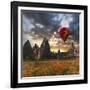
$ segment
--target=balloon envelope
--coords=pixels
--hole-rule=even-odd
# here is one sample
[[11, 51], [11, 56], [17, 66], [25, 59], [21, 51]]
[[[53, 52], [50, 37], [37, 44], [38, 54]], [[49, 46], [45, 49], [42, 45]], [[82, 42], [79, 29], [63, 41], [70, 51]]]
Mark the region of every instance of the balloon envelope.
[[71, 33], [69, 28], [65, 27], [61, 27], [63, 28], [59, 28], [58, 32], [62, 40], [65, 42], [68, 37]]

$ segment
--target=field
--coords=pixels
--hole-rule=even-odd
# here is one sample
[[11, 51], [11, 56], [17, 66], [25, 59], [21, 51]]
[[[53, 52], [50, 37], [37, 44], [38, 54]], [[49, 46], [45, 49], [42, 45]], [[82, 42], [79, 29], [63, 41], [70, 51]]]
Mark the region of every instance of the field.
[[65, 60], [50, 60], [38, 61], [24, 60], [22, 63], [22, 77], [26, 77], [39, 76], [43, 76], [58, 75], [73, 75], [71, 74], [75, 75], [73, 74], [79, 74], [79, 58], [73, 58], [75, 59]]

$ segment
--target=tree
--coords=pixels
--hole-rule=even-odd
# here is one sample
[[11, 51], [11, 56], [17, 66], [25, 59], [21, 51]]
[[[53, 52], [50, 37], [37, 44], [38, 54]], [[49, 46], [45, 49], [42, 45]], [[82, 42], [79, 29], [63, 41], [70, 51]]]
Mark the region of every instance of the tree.
[[60, 59], [61, 55], [60, 49], [59, 51], [58, 49], [57, 58], [58, 59]]
[[23, 48], [23, 57], [24, 59], [28, 58], [32, 58], [32, 54], [33, 54], [32, 48], [30, 43], [29, 40], [27, 40], [24, 45]]

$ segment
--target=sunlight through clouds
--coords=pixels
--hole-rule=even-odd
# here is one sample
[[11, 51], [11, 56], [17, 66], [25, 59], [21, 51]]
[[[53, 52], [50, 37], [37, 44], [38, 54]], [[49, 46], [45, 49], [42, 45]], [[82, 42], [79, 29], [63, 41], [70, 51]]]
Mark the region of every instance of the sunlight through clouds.
[[[61, 50], [63, 52], [64, 52], [68, 51], [72, 42], [75, 43], [75, 46], [80, 46], [78, 45], [79, 41], [79, 14], [77, 13], [67, 13], [59, 12], [61, 13], [57, 12], [59, 13], [52, 12], [48, 12], [34, 11], [27, 11], [23, 10], [22, 13], [22, 22], [23, 38], [23, 45], [27, 39], [28, 40], [29, 40], [31, 44], [32, 48], [36, 43], [40, 48], [40, 46], [44, 38], [47, 38], [49, 42], [51, 49], [51, 51], [58, 52], [56, 51]], [[67, 39], [65, 43], [63, 41], [60, 37], [58, 33], [59, 28], [61, 28], [62, 27], [66, 27], [70, 28], [70, 29], [72, 33], [72, 35], [70, 35]]]

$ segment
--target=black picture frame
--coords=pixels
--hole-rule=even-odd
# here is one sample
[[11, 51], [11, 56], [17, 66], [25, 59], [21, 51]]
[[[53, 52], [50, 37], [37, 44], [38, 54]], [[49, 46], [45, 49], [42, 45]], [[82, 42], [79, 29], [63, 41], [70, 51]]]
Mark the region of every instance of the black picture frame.
[[[12, 88], [25, 87], [29, 87], [42, 86], [46, 86], [61, 85], [76, 84], [80, 84], [87, 83], [88, 79], [87, 64], [88, 63], [87, 60], [87, 24], [88, 26], [87, 19], [87, 6], [79, 5], [74, 5], [58, 4], [43, 3], [27, 2], [22, 2], [15, 1], [11, 2], [11, 86]], [[53, 8], [57, 9], [58, 8], [65, 9], [80, 10], [84, 11], [84, 44], [83, 42], [84, 46], [84, 56], [83, 54], [84, 60], [84, 77], [83, 79], [75, 80], [71, 80], [57, 81], [53, 81], [39, 82], [27, 83], [29, 82], [25, 83], [18, 83], [18, 7], [21, 7], [19, 6], [26, 7], [36, 7], [43, 8], [41, 7], [46, 8]]]

